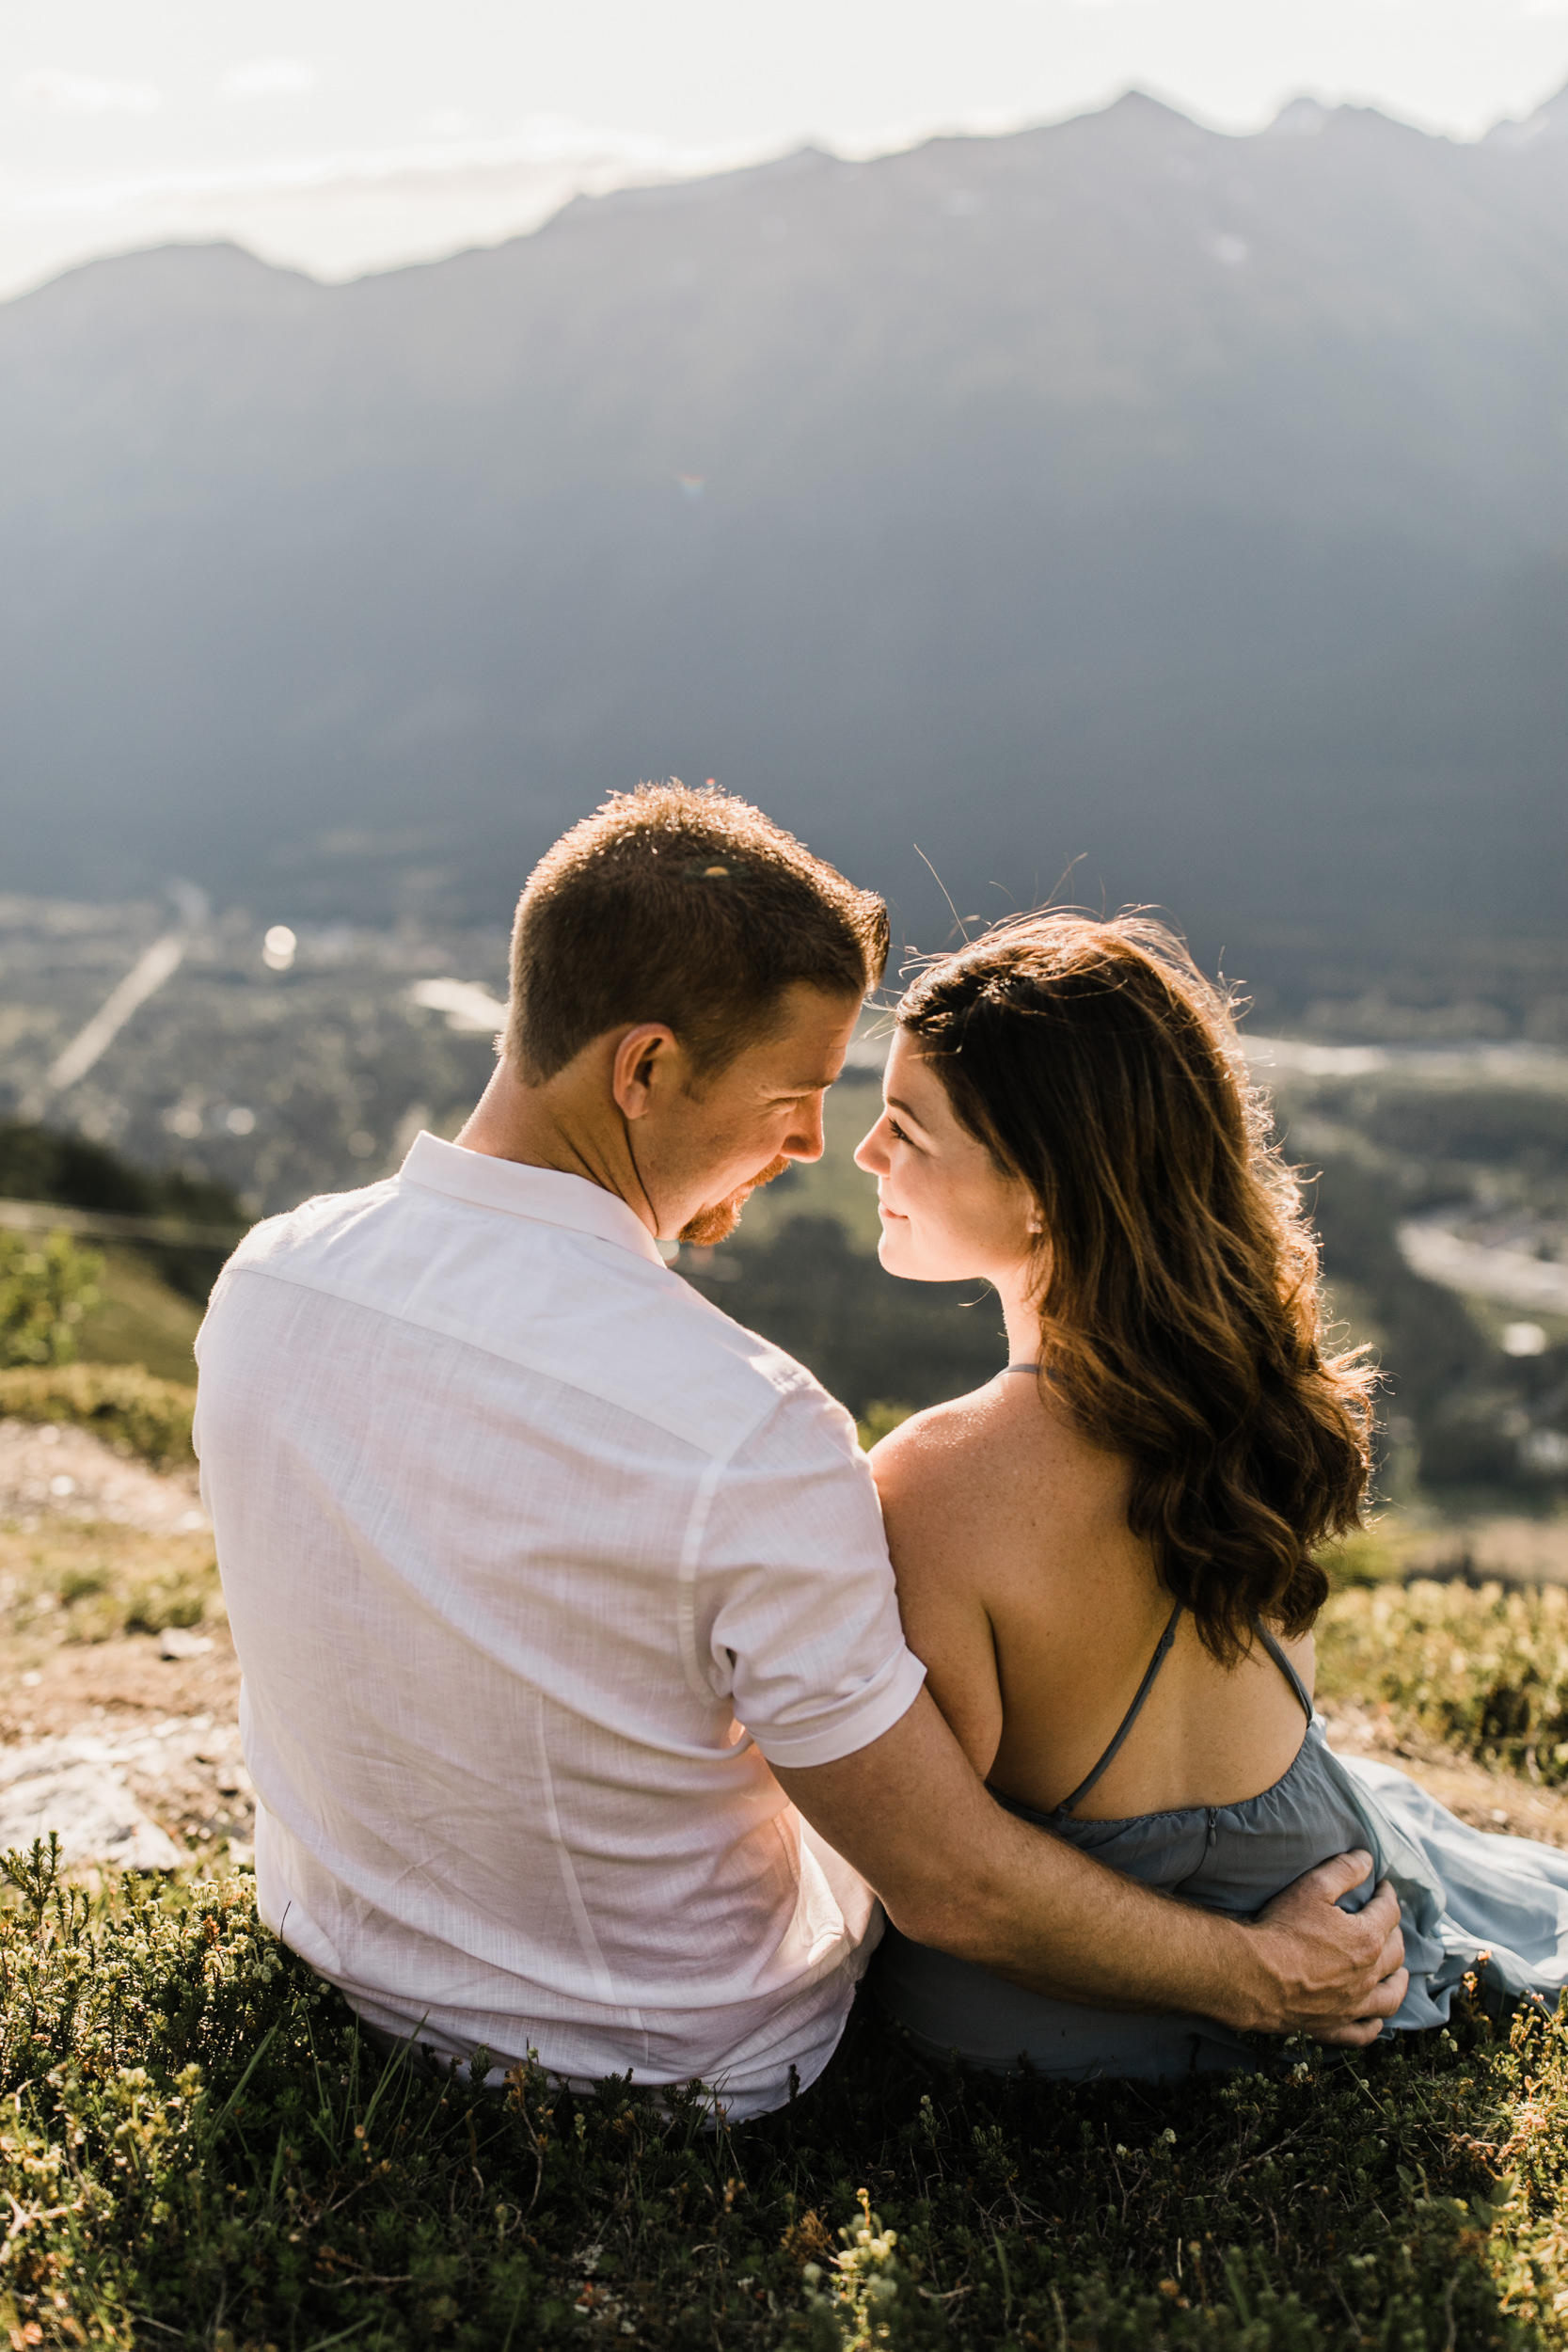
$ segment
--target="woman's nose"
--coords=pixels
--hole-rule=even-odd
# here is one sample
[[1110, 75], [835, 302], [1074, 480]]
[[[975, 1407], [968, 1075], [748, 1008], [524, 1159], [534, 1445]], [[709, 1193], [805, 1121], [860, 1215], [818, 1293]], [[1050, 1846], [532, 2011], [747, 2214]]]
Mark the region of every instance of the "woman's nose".
[[882, 1122], [879, 1120], [856, 1147], [853, 1156], [855, 1164], [864, 1172], [879, 1175], [885, 1172], [888, 1165], [887, 1156], [879, 1140]]

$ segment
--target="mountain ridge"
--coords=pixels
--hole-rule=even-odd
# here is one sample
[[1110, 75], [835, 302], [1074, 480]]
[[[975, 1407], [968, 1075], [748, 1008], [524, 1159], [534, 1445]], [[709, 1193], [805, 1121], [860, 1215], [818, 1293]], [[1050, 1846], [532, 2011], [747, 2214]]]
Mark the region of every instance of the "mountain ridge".
[[[1556, 653], [1568, 613], [1559, 393], [1568, 344], [1568, 158], [1555, 138], [1457, 146], [1358, 108], [1236, 139], [1133, 92], [1101, 113], [997, 139], [949, 137], [863, 163], [809, 151], [694, 183], [580, 199], [528, 237], [328, 288], [226, 246], [177, 247], [86, 265], [0, 307], [0, 716], [9, 746], [0, 785], [17, 886], [91, 895], [177, 868], [303, 913], [440, 905], [490, 915], [557, 827], [642, 773], [719, 774], [929, 924], [917, 839], [966, 903], [996, 877], [1023, 900], [1082, 856], [1086, 888], [1220, 915], [1248, 892], [1264, 915], [1299, 920], [1327, 888], [1353, 915], [1421, 876], [1417, 914], [1551, 925], [1563, 863]], [[1544, 659], [1523, 659], [1520, 612], [1545, 631]]]

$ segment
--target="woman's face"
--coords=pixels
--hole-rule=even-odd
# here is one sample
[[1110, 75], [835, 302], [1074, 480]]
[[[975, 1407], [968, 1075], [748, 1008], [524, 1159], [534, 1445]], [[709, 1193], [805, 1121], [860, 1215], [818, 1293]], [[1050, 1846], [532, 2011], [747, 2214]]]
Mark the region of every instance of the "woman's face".
[[944, 1087], [909, 1032], [896, 1032], [885, 1076], [883, 1115], [855, 1151], [856, 1165], [878, 1178], [882, 1232], [879, 1255], [886, 1270], [906, 1279], [934, 1282], [981, 1277], [1002, 1287], [1016, 1280], [1038, 1237], [1035, 1209], [1026, 1184], [1000, 1169], [992, 1155], [958, 1122]]

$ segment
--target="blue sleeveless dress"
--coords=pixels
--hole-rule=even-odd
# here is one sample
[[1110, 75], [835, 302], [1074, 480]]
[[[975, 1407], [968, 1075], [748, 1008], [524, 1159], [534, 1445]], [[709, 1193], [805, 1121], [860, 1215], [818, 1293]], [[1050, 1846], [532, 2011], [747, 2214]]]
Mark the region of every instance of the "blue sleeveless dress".
[[[1568, 1980], [1568, 1855], [1540, 1842], [1472, 1830], [1399, 1771], [1372, 1760], [1337, 1756], [1291, 1661], [1263, 1628], [1259, 1636], [1301, 1702], [1307, 1726], [1294, 1762], [1268, 1790], [1234, 1805], [1181, 1808], [1112, 1820], [1077, 1820], [1073, 1812], [1119, 1753], [1165, 1661], [1183, 1610], [1178, 1603], [1126, 1717], [1092, 1772], [1053, 1812], [1042, 1813], [992, 1790], [1006, 1809], [1122, 1873], [1179, 1899], [1227, 1915], [1247, 1917], [1315, 1865], [1355, 1847], [1372, 1851], [1375, 1867], [1341, 1902], [1358, 1910], [1386, 1877], [1400, 1899], [1410, 1990], [1386, 2033], [1444, 2023], [1455, 1987], [1484, 1953], [1486, 1987], [1507, 1996], [1558, 1993]], [[993, 2073], [1028, 2072], [1069, 2079], [1117, 2076], [1153, 2080], [1258, 2065], [1258, 2053], [1223, 2026], [1198, 2017], [1104, 2011], [1031, 1993], [966, 1962], [911, 1942], [890, 1925], [871, 1968], [874, 1993], [926, 2053]]]

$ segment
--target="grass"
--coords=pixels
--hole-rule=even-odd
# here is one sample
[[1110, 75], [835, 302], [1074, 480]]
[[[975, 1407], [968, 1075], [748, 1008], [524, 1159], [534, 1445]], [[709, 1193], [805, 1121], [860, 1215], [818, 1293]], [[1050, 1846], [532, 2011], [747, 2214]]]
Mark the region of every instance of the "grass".
[[[919, 2347], [1238, 2352], [1448, 2352], [1568, 2345], [1568, 2012], [1497, 2023], [1466, 1997], [1450, 2028], [1349, 2059], [1291, 2044], [1280, 2072], [1169, 2088], [978, 2083], [923, 2068], [863, 2002], [831, 2074], [778, 2117], [713, 2130], [694, 2095], [659, 2108], [636, 2081], [613, 2081], [579, 2100], [524, 2068], [502, 2096], [388, 2064], [338, 1999], [260, 1926], [251, 1878], [114, 1881], [84, 1893], [38, 1851], [9, 1858], [0, 1925], [0, 2201], [11, 2217], [0, 2257], [0, 2344], [202, 2346], [210, 2352], [325, 2352], [327, 2345], [514, 2347], [576, 2343], [668, 2347]], [[1474, 1754], [1505, 1756], [1495, 1728], [1499, 1693], [1554, 1690], [1560, 1599], [1454, 1586], [1353, 1588], [1329, 1605], [1322, 1643], [1325, 1679], [1375, 1695]], [[121, 1590], [112, 1577], [57, 1606], [80, 1611]]]
[[101, 1248], [103, 1265], [98, 1283], [99, 1298], [77, 1327], [78, 1354], [95, 1364], [139, 1365], [153, 1375], [187, 1386], [195, 1383], [193, 1344], [203, 1312], [195, 1302], [162, 1280], [144, 1256], [111, 1244]]
[[740, 1230], [752, 1244], [775, 1238], [791, 1219], [801, 1216], [832, 1216], [843, 1226], [854, 1249], [864, 1255], [876, 1255], [880, 1236], [876, 1181], [854, 1167], [853, 1151], [879, 1118], [881, 1106], [879, 1082], [870, 1073], [851, 1072], [830, 1090], [824, 1104], [824, 1155], [816, 1163], [795, 1165], [787, 1175], [752, 1196], [743, 1214]]
[[[1497, 2021], [1466, 1996], [1447, 2030], [1347, 2059], [1291, 2044], [1279, 2072], [1164, 2088], [979, 2083], [922, 2067], [863, 2001], [830, 2075], [773, 2119], [716, 2130], [694, 2094], [659, 2106], [633, 2080], [577, 2099], [526, 2067], [500, 2095], [388, 2064], [340, 2000], [260, 1925], [251, 1877], [114, 1878], [87, 1892], [40, 1851], [7, 1858], [0, 1905], [0, 2346], [189, 2346], [211, 2352], [327, 2352], [331, 2345], [506, 2352], [567, 2344], [726, 2352], [1568, 2352], [1568, 2013]], [[1568, 1596], [1388, 1581], [1375, 1546], [1357, 1553], [1319, 1629], [1322, 1688], [1384, 1704], [1398, 1722], [1498, 1766], [1568, 1779]], [[220, 1608], [209, 1538], [99, 1528], [8, 1536], [8, 1634], [73, 1642], [199, 1619]], [[77, 1366], [0, 1377], [0, 1408], [91, 1425], [160, 1461], [188, 1447], [189, 1391]]]
[[707, 2129], [700, 2102], [683, 2095], [663, 2114], [636, 2084], [616, 2080], [578, 2100], [522, 2068], [503, 2094], [421, 2080], [366, 2043], [345, 2007], [258, 1926], [249, 1878], [155, 1886], [131, 1879], [94, 1899], [62, 1884], [47, 1855], [11, 1856], [0, 1942], [5, 1996], [0, 2189], [11, 2217], [0, 2265], [0, 2333], [15, 2344], [201, 2345], [222, 2352], [443, 2344], [485, 2352], [536, 2345], [994, 2347], [1213, 2347], [1213, 2352], [1547, 2345], [1565, 2340], [1557, 2302], [1568, 2229], [1568, 2020], [1533, 2016], [1502, 2032], [1469, 2003], [1453, 2029], [1348, 2062], [1293, 2046], [1282, 2075], [1213, 2079], [1173, 2090], [974, 2084], [921, 2070], [870, 2014], [858, 2019], [831, 2076], [780, 2115], [742, 2129]]
[[161, 1470], [194, 1464], [191, 1435], [196, 1395], [195, 1387], [151, 1375], [140, 1365], [71, 1364], [0, 1370], [0, 1415], [36, 1423], [67, 1422], [85, 1426], [121, 1452], [137, 1455]]
[[1527, 1591], [1418, 1581], [1406, 1586], [1376, 1585], [1340, 1592], [1332, 1598], [1319, 1624], [1317, 1691], [1323, 1698], [1347, 1697], [1386, 1705], [1397, 1725], [1412, 1728], [1483, 1762], [1555, 1785], [1568, 1781], [1568, 1592], [1557, 1586]]
[[0, 1526], [0, 1633], [12, 1647], [101, 1643], [123, 1634], [150, 1633], [221, 1620], [225, 1613], [211, 1534], [204, 1531], [158, 1535], [102, 1521], [85, 1527], [51, 1521], [28, 1533]]

